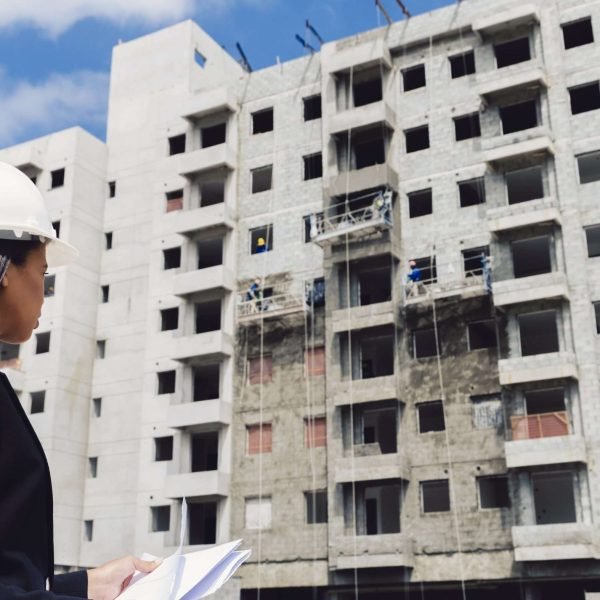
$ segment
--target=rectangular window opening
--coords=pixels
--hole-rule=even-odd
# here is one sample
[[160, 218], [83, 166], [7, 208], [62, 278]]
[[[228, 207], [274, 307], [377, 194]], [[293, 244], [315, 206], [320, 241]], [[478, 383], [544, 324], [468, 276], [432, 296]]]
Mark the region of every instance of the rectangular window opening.
[[168, 138], [169, 151], [169, 155], [174, 155], [178, 154], [185, 153], [186, 149], [186, 134], [181, 134], [174, 136]]
[[594, 313], [595, 317], [596, 331], [597, 334], [600, 334], [600, 301], [595, 301], [593, 304]]
[[322, 490], [320, 491], [312, 491], [304, 492], [306, 511], [306, 524], [312, 524], [327, 523], [328, 519], [327, 504], [327, 490]]
[[51, 333], [49, 332], [42, 333], [36, 334], [36, 347], [35, 354], [49, 353], [50, 348], [50, 343]]
[[225, 179], [218, 179], [218, 180], [202, 182], [199, 186], [200, 198], [200, 208], [221, 204], [225, 202]]
[[307, 97], [303, 99], [304, 115], [304, 122], [319, 119], [322, 117], [322, 108], [321, 95], [312, 95], [314, 96]]
[[445, 430], [445, 422], [444, 409], [442, 401], [434, 401], [417, 404], [418, 419], [419, 429], [419, 433], [437, 432]]
[[492, 348], [496, 348], [497, 344], [496, 335], [496, 324], [494, 318], [485, 320], [469, 323], [467, 328], [468, 336], [469, 350], [473, 351], [474, 350]]
[[469, 180], [458, 182], [459, 197], [460, 207], [463, 208], [485, 203], [486, 199], [485, 186], [485, 181], [483, 177], [480, 177]]
[[517, 170], [505, 173], [506, 184], [508, 200], [508, 204], [511, 205], [532, 200], [544, 198], [543, 173], [543, 168], [539, 166], [529, 168]]
[[450, 499], [449, 480], [445, 479], [438, 480], [426, 481], [421, 482], [422, 509], [424, 513], [439, 512], [445, 512], [450, 510]]
[[460, 141], [480, 137], [481, 133], [479, 113], [474, 113], [472, 114], [454, 118], [455, 132], [455, 137], [456, 141]]
[[259, 384], [266, 384], [272, 381], [272, 356], [262, 356], [264, 357], [248, 358], [248, 380], [250, 385]]
[[101, 286], [101, 303], [108, 303], [109, 299], [109, 295], [110, 289], [108, 285], [105, 285]]
[[273, 131], [274, 127], [274, 112], [273, 108], [269, 108], [264, 110], [259, 111], [252, 114], [252, 134], [258, 134]]
[[499, 69], [530, 60], [531, 56], [530, 45], [528, 36], [502, 43], [494, 45], [494, 51], [496, 59], [497, 68]]
[[548, 311], [518, 315], [518, 319], [521, 347], [521, 356], [527, 356], [559, 352], [559, 343], [557, 323], [557, 315], [555, 311], [550, 310]]
[[426, 78], [425, 65], [421, 64], [407, 69], [402, 70], [403, 86], [405, 92], [424, 87], [426, 86]]
[[170, 527], [170, 505], [161, 506], [151, 507], [151, 522], [152, 532], [165, 532], [169, 531]]
[[192, 435], [191, 442], [191, 472], [197, 472], [213, 471], [218, 469], [218, 460], [219, 434], [217, 430], [210, 432], [205, 432]]
[[598, 81], [591, 83], [571, 88], [569, 90], [572, 114], [575, 115], [600, 108], [600, 86]]
[[250, 455], [272, 452], [272, 427], [271, 423], [265, 423], [261, 424], [251, 425], [247, 426], [247, 453]]
[[97, 397], [99, 398], [93, 398], [92, 400], [93, 410], [93, 414], [95, 418], [100, 418], [102, 413], [102, 398]]
[[106, 355], [106, 340], [97, 340], [96, 345], [96, 358], [100, 359], [104, 359]]
[[161, 437], [154, 438], [154, 460], [157, 462], [167, 461], [171, 461], [173, 457], [173, 436], [165, 436]]
[[84, 523], [84, 533], [85, 541], [91, 542], [93, 539], [93, 520], [85, 520]]
[[412, 128], [414, 129], [405, 130], [406, 150], [407, 153], [411, 153], [430, 148], [429, 130], [428, 125]]
[[451, 72], [451, 77], [454, 79], [474, 74], [476, 70], [475, 65], [475, 58], [473, 50], [453, 56], [449, 57]]
[[588, 250], [588, 257], [592, 258], [600, 256], [600, 225], [593, 225], [585, 228], [587, 246]]
[[533, 491], [534, 506], [536, 517], [536, 524], [540, 525], [576, 522], [575, 491], [575, 480], [574, 473], [569, 471], [562, 472], [540, 472], [531, 474], [531, 483]]
[[591, 17], [587, 17], [573, 22], [561, 24], [562, 31], [565, 51], [566, 50], [595, 42], [594, 41], [594, 37]]
[[45, 391], [39, 391], [37, 392], [31, 392], [30, 397], [31, 401], [30, 414], [34, 414], [43, 413], [45, 408]]
[[50, 297], [54, 296], [55, 292], [55, 275], [54, 274], [50, 275], [46, 275], [44, 279], [44, 297]]
[[327, 447], [327, 440], [326, 417], [304, 417], [304, 432], [305, 448]]
[[166, 394], [171, 394], [175, 392], [176, 386], [176, 370], [170, 370], [168, 371], [157, 372], [158, 393], [159, 395]]
[[510, 507], [510, 502], [507, 476], [487, 476], [483, 477], [478, 477], [477, 481], [479, 493], [479, 503], [481, 509], [504, 508]]
[[273, 165], [269, 165], [251, 170], [251, 175], [252, 185], [251, 190], [253, 194], [263, 192], [272, 189], [272, 185]]
[[175, 308], [164, 309], [160, 311], [161, 323], [161, 331], [170, 331], [178, 329], [179, 317], [179, 308], [175, 307]]
[[600, 151], [596, 151], [584, 154], [577, 157], [579, 176], [579, 180], [581, 184], [585, 184], [600, 181]]
[[483, 258], [489, 256], [489, 246], [484, 246], [482, 247], [471, 248], [462, 251], [464, 273], [466, 277], [480, 276], [483, 272]]
[[251, 254], [257, 254], [267, 252], [273, 250], [273, 225], [270, 224], [265, 226], [256, 228], [250, 231], [250, 236]]
[[322, 161], [322, 152], [317, 153], [313, 154], [303, 157], [304, 167], [304, 181], [308, 180], [320, 178], [322, 177], [323, 170]]
[[217, 502], [192, 502], [188, 502], [188, 539], [189, 545], [211, 545], [216, 543], [217, 519]]
[[440, 353], [436, 343], [436, 336], [434, 328], [428, 328], [413, 331], [413, 357], [416, 359], [434, 357]]
[[113, 234], [112, 232], [109, 232], [105, 233], [105, 249], [108, 250], [112, 249], [113, 245]]
[[88, 460], [88, 473], [90, 478], [97, 478], [98, 461], [98, 457], [89, 457]]
[[197, 266], [198, 269], [202, 269], [223, 265], [223, 238], [215, 238], [213, 239], [202, 240], [197, 242], [197, 255], [198, 259]]
[[168, 270], [178, 268], [181, 266], [181, 247], [176, 247], [163, 250], [163, 266], [164, 270]]
[[312, 348], [306, 348], [304, 352], [305, 372], [308, 377], [324, 375], [325, 373], [325, 350], [323, 346], [319, 346]]
[[201, 146], [203, 149], [218, 145], [224, 144], [226, 141], [226, 123], [222, 123], [215, 125], [201, 128], [200, 135], [201, 133]]
[[[378, 454], [392, 454], [397, 452], [398, 448], [397, 440], [398, 426], [398, 407], [387, 402], [374, 402], [360, 406], [354, 407], [355, 417], [354, 419], [355, 429], [354, 441], [355, 445], [376, 445]], [[356, 430], [356, 424], [359, 424], [359, 431]]]
[[221, 321], [222, 303], [220, 299], [216, 300], [210, 301], [195, 304], [195, 333], [198, 334], [221, 330]]
[[178, 211], [183, 209], [183, 196], [184, 194], [183, 189], [179, 189], [168, 192], [167, 191], [165, 195], [166, 203], [166, 213]]
[[514, 241], [511, 244], [514, 278], [528, 277], [552, 272], [551, 247], [551, 238], [546, 236]]
[[193, 402], [201, 401], [214, 400], [219, 399], [220, 395], [220, 384], [221, 368], [220, 363], [195, 366], [193, 370]]
[[110, 181], [109, 183], [108, 181], [109, 194], [109, 198], [114, 198], [116, 194], [116, 181]]
[[499, 109], [502, 126], [502, 132], [504, 135], [537, 127], [539, 123], [537, 111], [537, 102], [536, 99], [501, 107]]
[[409, 218], [415, 218], [427, 215], [432, 213], [432, 189], [431, 188], [408, 193], [409, 210]]
[[53, 189], [64, 186], [65, 180], [65, 168], [61, 168], [56, 170], [51, 171], [51, 189]]

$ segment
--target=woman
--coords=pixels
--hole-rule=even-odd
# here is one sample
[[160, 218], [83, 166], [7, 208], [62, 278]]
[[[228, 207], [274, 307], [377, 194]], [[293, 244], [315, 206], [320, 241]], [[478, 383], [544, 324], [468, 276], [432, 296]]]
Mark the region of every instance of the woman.
[[[41, 445], [6, 376], [0, 372], [0, 600], [71, 600], [75, 597], [96, 600], [113, 600], [126, 586], [135, 570], [150, 572], [160, 563], [142, 561], [132, 556], [120, 558], [95, 569], [54, 576], [53, 545], [52, 489], [48, 465]], [[56, 238], [43, 198], [32, 181], [18, 169], [0, 162], [0, 341], [13, 344], [25, 343], [37, 326], [44, 297], [44, 276], [48, 266], [61, 266], [76, 258], [77, 252], [72, 246]]]

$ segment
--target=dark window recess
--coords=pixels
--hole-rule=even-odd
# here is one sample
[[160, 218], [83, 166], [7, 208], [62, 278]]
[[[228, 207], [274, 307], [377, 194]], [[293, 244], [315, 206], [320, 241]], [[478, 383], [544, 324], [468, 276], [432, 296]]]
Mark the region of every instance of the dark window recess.
[[521, 352], [522, 356], [526, 356], [557, 352], [559, 351], [559, 345], [557, 325], [557, 316], [555, 311], [543, 311], [545, 312], [532, 313], [518, 316], [519, 329], [521, 344]]
[[31, 398], [31, 406], [30, 413], [32, 414], [43, 413], [45, 406], [45, 391], [40, 391], [36, 392], [31, 392], [30, 396]]
[[475, 73], [476, 69], [475, 64], [475, 58], [473, 50], [461, 54], [450, 57], [449, 58], [451, 70], [451, 77], [454, 79]]
[[101, 302], [106, 304], [109, 300], [109, 287], [108, 285], [105, 285], [101, 286]]
[[86, 541], [92, 541], [93, 539], [93, 520], [85, 520], [84, 523], [84, 536]]
[[225, 180], [216, 180], [201, 183], [199, 187], [200, 191], [200, 207], [205, 207], [223, 203], [225, 199]]
[[460, 141], [473, 138], [479, 137], [481, 136], [480, 121], [478, 112], [469, 115], [458, 117], [454, 119], [456, 141]]
[[356, 372], [353, 373], [354, 378], [360, 378], [365, 379], [382, 377], [394, 374], [394, 335], [371, 335], [353, 343], [353, 353], [355, 353], [356, 358], [360, 358], [360, 368], [359, 377], [356, 377]]
[[97, 477], [98, 467], [98, 457], [89, 457], [88, 460], [89, 471], [89, 475], [92, 479]]
[[536, 199], [540, 199], [544, 197], [543, 175], [543, 171], [541, 166], [534, 167], [505, 173], [508, 201], [509, 205], [520, 203]]
[[252, 134], [258, 134], [273, 131], [274, 125], [274, 113], [273, 108], [269, 108], [252, 114]]
[[168, 138], [169, 150], [169, 155], [174, 155], [184, 153], [186, 149], [186, 134], [181, 134], [176, 136], [170, 137]]
[[98, 418], [101, 417], [102, 411], [102, 398], [93, 398], [92, 400], [94, 417]]
[[507, 67], [512, 65], [530, 60], [531, 58], [530, 46], [528, 37], [524, 37], [495, 45], [494, 50], [496, 58], [497, 68]]
[[181, 267], [181, 247], [172, 248], [163, 250], [163, 266], [164, 270], [167, 270]]
[[36, 347], [35, 354], [49, 353], [50, 343], [50, 336], [51, 336], [50, 332], [36, 334]]
[[219, 433], [217, 431], [196, 434], [191, 437], [191, 472], [200, 472], [217, 470], [218, 466], [218, 453]]
[[197, 334], [220, 330], [221, 326], [221, 299], [195, 304], [195, 333]]
[[467, 207], [484, 203], [486, 199], [484, 177], [458, 182], [460, 207]]
[[204, 68], [206, 64], [207, 60], [205, 56], [200, 52], [196, 49], [194, 51], [194, 60], [195, 64], [201, 68]]
[[210, 364], [195, 367], [193, 370], [193, 402], [199, 401], [214, 400], [220, 397], [220, 364]]
[[[311, 232], [311, 215], [307, 215], [303, 217], [304, 229], [304, 243], [308, 243], [312, 241]], [[315, 214], [315, 219], [316, 223], [322, 222], [323, 218], [323, 213], [322, 212]]]
[[106, 354], [106, 340], [97, 340], [96, 345], [96, 358], [103, 359], [105, 358]]
[[515, 278], [527, 277], [537, 275], [548, 273], [552, 272], [551, 255], [551, 241], [549, 237], [540, 237], [516, 241], [512, 242], [511, 246], [513, 262], [513, 270]]
[[481, 477], [477, 478], [479, 490], [480, 508], [484, 509], [493, 508], [505, 508], [510, 507], [510, 502], [508, 486], [508, 478], [505, 476], [490, 476], [488, 477]]
[[272, 250], [274, 245], [273, 242], [273, 225], [269, 223], [269, 225], [257, 228], [250, 231], [251, 254], [257, 254]]
[[173, 436], [166, 436], [162, 437], [154, 438], [155, 452], [155, 461], [168, 461], [172, 460], [173, 456]]
[[496, 327], [494, 319], [489, 319], [468, 324], [468, 330], [469, 350], [473, 350], [496, 347]]
[[106, 250], [108, 250], [112, 249], [113, 241], [113, 234], [112, 232], [108, 232], [106, 233], [105, 234], [105, 246]]
[[198, 257], [197, 268], [202, 269], [220, 265], [223, 263], [223, 238], [216, 238], [199, 241], [197, 244], [197, 255]]
[[55, 275], [47, 275], [44, 279], [44, 297], [50, 297], [54, 296], [55, 292]]
[[600, 151], [596, 151], [584, 154], [577, 157], [580, 183], [585, 184], [600, 181]]
[[318, 119], [322, 117], [322, 106], [321, 95], [314, 95], [303, 99], [304, 113], [304, 121], [308, 121]]
[[217, 512], [217, 502], [201, 502], [203, 503], [190, 502], [188, 505], [188, 521], [189, 525], [188, 538], [189, 545], [201, 545], [214, 544], [216, 540]]
[[416, 191], [408, 194], [409, 212], [409, 217], [414, 218], [430, 214], [432, 214], [432, 188]]
[[226, 139], [226, 123], [223, 123], [212, 126], [201, 128], [201, 142], [202, 148], [207, 148], [225, 143]]
[[445, 430], [445, 423], [443, 402], [439, 401], [428, 402], [417, 405], [419, 429], [419, 433], [436, 432]]
[[508, 134], [536, 127], [538, 126], [537, 105], [536, 100], [530, 100], [500, 108], [500, 116], [502, 124], [502, 130], [503, 134]]
[[19, 352], [20, 346], [17, 344], [11, 344], [0, 342], [0, 362], [17, 360], [19, 356]]
[[51, 171], [51, 189], [52, 189], [64, 186], [65, 178], [65, 169], [61, 168], [53, 171]]
[[426, 149], [430, 147], [429, 130], [428, 126], [426, 125], [405, 131], [406, 147], [406, 152], [410, 153]]
[[328, 520], [327, 505], [327, 491], [317, 491], [313, 492], [304, 492], [306, 507], [306, 523], [311, 524], [326, 523]]
[[416, 359], [433, 357], [439, 355], [439, 350], [436, 346], [436, 336], [434, 328], [424, 329], [413, 331], [412, 340], [413, 338], [413, 357]]
[[115, 197], [116, 193], [116, 181], [111, 181], [108, 183], [109, 193], [109, 198], [111, 198]]
[[600, 256], [600, 225], [593, 226], [585, 228], [588, 253], [588, 257], [596, 257]]
[[272, 189], [272, 176], [273, 168], [272, 164], [267, 166], [251, 170], [252, 188], [252, 193], [258, 193]]
[[552, 388], [550, 389], [534, 390], [525, 392], [526, 413], [529, 415], [538, 414], [542, 414], [552, 412], [563, 412], [566, 410], [565, 399], [565, 388]]
[[60, 236], [61, 224], [60, 220], [52, 222], [52, 226], [55, 232], [57, 238], [61, 237]]
[[477, 276], [482, 274], [482, 255], [489, 256], [489, 247], [485, 246], [486, 247], [480, 247], [468, 249], [462, 251], [464, 272], [466, 277]]
[[450, 501], [449, 480], [444, 479], [442, 480], [434, 480], [421, 482], [422, 508], [424, 513], [437, 512], [445, 512], [450, 510]]
[[182, 210], [183, 206], [183, 189], [168, 192], [165, 194], [166, 202], [166, 213], [175, 211]]
[[355, 82], [353, 85], [353, 92], [354, 106], [358, 107], [376, 102], [381, 101], [383, 97], [383, 92], [382, 81], [380, 77], [376, 77], [365, 81]]
[[161, 319], [161, 331], [165, 331], [176, 330], [178, 327], [178, 320], [179, 310], [176, 306], [175, 308], [164, 309], [160, 311]]
[[386, 157], [385, 141], [379, 130], [374, 137], [372, 132], [366, 135], [357, 134], [352, 141], [352, 151], [354, 159], [354, 168], [358, 170], [364, 168], [375, 165], [385, 163]]
[[600, 86], [598, 81], [592, 83], [570, 88], [569, 89], [571, 107], [571, 111], [573, 115], [594, 110], [600, 108]]
[[600, 334], [600, 301], [598, 301], [593, 303], [593, 307], [595, 316], [596, 330], [597, 334]]
[[425, 65], [422, 64], [417, 66], [406, 69], [402, 71], [403, 83], [403, 88], [405, 92], [420, 88], [426, 86], [426, 80]]
[[170, 505], [163, 506], [151, 507], [152, 527], [152, 532], [164, 532], [169, 531], [170, 527]]
[[175, 392], [176, 384], [176, 370], [170, 370], [157, 373], [158, 387], [158, 394], [170, 394]]
[[594, 42], [594, 37], [591, 18], [590, 17], [573, 22], [562, 24], [561, 26], [563, 34], [564, 48], [568, 49], [592, 43]]
[[322, 162], [322, 153], [321, 152], [303, 157], [304, 165], [304, 180], [309, 180], [323, 177], [322, 176], [323, 171]]

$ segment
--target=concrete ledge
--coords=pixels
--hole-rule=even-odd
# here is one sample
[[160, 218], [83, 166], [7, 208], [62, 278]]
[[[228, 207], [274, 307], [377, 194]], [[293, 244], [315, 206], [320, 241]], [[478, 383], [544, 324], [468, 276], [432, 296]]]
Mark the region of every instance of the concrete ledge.
[[231, 420], [231, 403], [223, 401], [219, 399], [194, 402], [188, 402], [172, 405], [168, 408], [166, 421], [167, 427], [180, 429], [187, 428], [192, 428], [196, 431], [211, 430], [217, 427], [230, 424]]
[[173, 280], [173, 293], [178, 296], [185, 296], [204, 291], [220, 288], [225, 289], [230, 291], [234, 289], [234, 277], [230, 270], [221, 265], [216, 266], [176, 275]]
[[162, 349], [162, 354], [177, 361], [186, 362], [196, 357], [204, 360], [227, 357], [231, 356], [233, 352], [233, 345], [231, 340], [231, 336], [221, 331], [204, 333], [187, 336], [174, 337], [169, 340], [170, 343], [163, 344]]
[[539, 14], [536, 6], [532, 4], [526, 4], [510, 10], [496, 10], [492, 16], [480, 18], [473, 21], [472, 27], [474, 31], [483, 35], [489, 35], [497, 33], [501, 31], [511, 30], [515, 27], [526, 24], [539, 22]]
[[351, 130], [355, 132], [366, 127], [382, 123], [386, 124], [389, 128], [394, 129], [396, 120], [396, 113], [386, 101], [382, 101], [369, 104], [359, 107], [352, 108], [333, 114], [328, 121], [329, 134], [332, 135]]
[[335, 483], [348, 483], [354, 481], [368, 481], [390, 479], [403, 479], [408, 481], [410, 477], [410, 469], [407, 458], [404, 453], [396, 453], [392, 454], [380, 454], [368, 456], [363, 456], [347, 457], [336, 459], [335, 466]]
[[344, 308], [333, 311], [331, 320], [333, 332], [336, 333], [351, 330], [355, 330], [382, 325], [393, 324], [395, 321], [394, 304], [390, 301], [363, 306]]
[[387, 164], [381, 164], [350, 171], [349, 173], [343, 172], [330, 178], [327, 194], [331, 196], [337, 196], [385, 186], [398, 189], [398, 174], [392, 167]]
[[526, 440], [506, 441], [505, 446], [507, 468], [515, 468], [568, 463], [583, 463], [587, 462], [586, 448], [584, 439], [578, 435], [568, 435]]
[[581, 523], [567, 523], [561, 524], [522, 526], [512, 527], [513, 544], [515, 549], [515, 560], [519, 562], [557, 560], [569, 560], [597, 558], [596, 546], [594, 542], [598, 534], [594, 526]]
[[[554, 154], [554, 147], [549, 135], [540, 135], [539, 128], [533, 128], [533, 129], [495, 137], [482, 144], [485, 161], [491, 164], [521, 157], [526, 155], [545, 154]], [[528, 131], [533, 133], [526, 134]]]
[[552, 223], [561, 224], [561, 218], [559, 209], [556, 202], [553, 198], [544, 198], [487, 210], [487, 214], [488, 224], [491, 232], [497, 233], [503, 231], [519, 228], [541, 223]]
[[523, 88], [547, 87], [547, 81], [545, 71], [538, 65], [529, 63], [521, 64], [481, 74], [477, 77], [478, 83], [477, 88], [479, 95], [489, 100], [499, 94], [511, 93]]
[[502, 359], [498, 361], [500, 385], [511, 385], [529, 382], [567, 378], [578, 379], [576, 360], [574, 354], [569, 352], [559, 352], [531, 356]]
[[227, 496], [229, 493], [229, 486], [230, 476], [222, 472], [217, 470], [213, 471], [208, 471], [170, 475], [166, 476], [165, 493], [165, 497], [172, 498], [211, 496]]
[[236, 112], [238, 108], [238, 103], [229, 87], [225, 87], [207, 91], [205, 91], [195, 94], [183, 105], [181, 113], [182, 117], [192, 120], [196, 120], [215, 113], [222, 112]]
[[332, 74], [337, 72], [346, 71], [352, 68], [357, 69], [364, 69], [382, 64], [382, 65], [391, 70], [392, 64], [391, 55], [384, 38], [379, 36], [379, 38], [343, 48], [339, 48], [339, 42], [336, 46], [336, 50], [325, 59], [323, 67], [325, 72]]
[[569, 295], [566, 274], [562, 272], [554, 272], [539, 275], [508, 280], [504, 281], [494, 282], [493, 287], [493, 301], [496, 306], [504, 306], [518, 303], [534, 301], [542, 299], [548, 299], [561, 298], [568, 299]]
[[349, 381], [339, 382], [331, 385], [327, 395], [333, 396], [334, 404], [338, 406], [383, 400], [393, 399], [397, 398], [396, 379], [394, 374], [389, 376], [358, 380], [353, 380], [351, 386]]
[[158, 235], [166, 236], [173, 234], [190, 235], [198, 231], [220, 227], [225, 227], [232, 229], [234, 225], [233, 211], [224, 203], [188, 210], [183, 210], [171, 212], [166, 214], [160, 219]]
[[413, 568], [414, 562], [412, 539], [405, 534], [397, 533], [398, 534], [364, 535], [355, 536], [348, 535], [340, 536], [335, 539], [335, 544], [331, 550], [335, 566], [338, 570], [360, 568], [399, 567]]
[[175, 168], [176, 172], [180, 175], [190, 178], [195, 176], [203, 172], [223, 168], [230, 170], [235, 170], [237, 162], [237, 154], [229, 144], [224, 143], [219, 145], [187, 152], [169, 157], [168, 160]]

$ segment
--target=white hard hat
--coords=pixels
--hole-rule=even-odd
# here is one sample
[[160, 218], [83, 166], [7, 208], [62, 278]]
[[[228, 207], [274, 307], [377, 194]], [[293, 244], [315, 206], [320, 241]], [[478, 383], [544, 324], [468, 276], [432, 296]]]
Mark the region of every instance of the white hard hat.
[[18, 169], [4, 162], [0, 162], [0, 239], [28, 240], [32, 238], [43, 238], [42, 242], [47, 240], [46, 249], [46, 254], [48, 265], [54, 267], [65, 265], [75, 260], [79, 254], [76, 248], [62, 240], [58, 239], [52, 224], [43, 198], [39, 190], [27, 176]]

